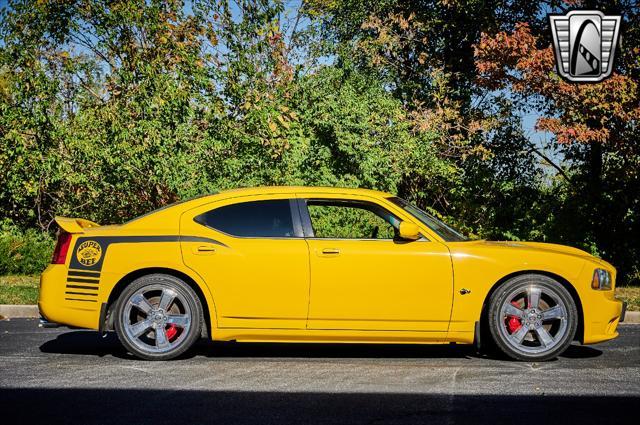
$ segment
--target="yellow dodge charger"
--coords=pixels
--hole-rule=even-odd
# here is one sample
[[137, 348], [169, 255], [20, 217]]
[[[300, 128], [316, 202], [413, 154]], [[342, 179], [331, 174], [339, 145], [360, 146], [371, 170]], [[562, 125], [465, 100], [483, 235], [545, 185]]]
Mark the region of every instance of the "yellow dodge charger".
[[575, 248], [545, 243], [472, 241], [405, 200], [387, 193], [360, 189], [289, 187], [270, 187], [227, 191], [168, 206], [121, 225], [100, 226], [85, 219], [57, 217], [60, 231], [52, 262], [41, 276], [39, 306], [44, 326], [56, 324], [116, 332], [124, 347], [143, 359], [166, 360], [186, 352], [200, 336], [223, 341], [269, 341], [395, 343], [489, 343], [514, 359], [533, 361], [555, 358], [575, 340], [588, 345], [617, 337], [616, 327], [624, 316], [623, 303], [614, 298], [615, 268], [606, 262]]

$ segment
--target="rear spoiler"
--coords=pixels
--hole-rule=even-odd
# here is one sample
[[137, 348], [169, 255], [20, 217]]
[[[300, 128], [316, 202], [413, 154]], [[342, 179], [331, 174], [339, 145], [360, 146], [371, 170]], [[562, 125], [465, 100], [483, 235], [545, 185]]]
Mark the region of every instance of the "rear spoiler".
[[98, 227], [99, 224], [85, 219], [79, 218], [71, 218], [67, 217], [56, 216], [55, 221], [63, 231], [70, 233], [83, 233], [85, 228]]

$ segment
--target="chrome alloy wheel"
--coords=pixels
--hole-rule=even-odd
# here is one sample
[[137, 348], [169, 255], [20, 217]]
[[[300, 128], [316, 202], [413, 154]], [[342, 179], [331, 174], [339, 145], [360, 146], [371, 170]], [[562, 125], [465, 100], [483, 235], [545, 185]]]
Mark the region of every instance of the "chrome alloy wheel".
[[141, 351], [156, 354], [163, 353], [174, 350], [183, 343], [189, 333], [192, 322], [192, 312], [186, 299], [181, 293], [166, 285], [158, 284], [152, 284], [141, 288], [132, 294], [126, 301], [121, 318], [127, 339]]
[[567, 307], [559, 294], [552, 290], [542, 286], [531, 284], [523, 288], [519, 287], [513, 290], [507, 295], [496, 318], [499, 322], [496, 326], [506, 342], [518, 351], [529, 354], [538, 354], [550, 351], [563, 341], [568, 331], [567, 314]]

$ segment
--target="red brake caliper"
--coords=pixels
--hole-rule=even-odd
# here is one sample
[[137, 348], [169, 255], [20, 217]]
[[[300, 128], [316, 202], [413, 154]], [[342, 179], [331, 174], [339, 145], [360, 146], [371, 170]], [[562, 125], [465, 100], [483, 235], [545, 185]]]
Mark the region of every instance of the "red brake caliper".
[[170, 342], [174, 339], [177, 334], [178, 330], [176, 325], [174, 324], [169, 324], [166, 330], [166, 334], [167, 338]]
[[[522, 325], [520, 318], [519, 318], [515, 316], [509, 316], [508, 320], [507, 321], [507, 326], [510, 333], [512, 334], [520, 329]], [[518, 302], [514, 301], [511, 301], [512, 305], [519, 309], [521, 308]]]

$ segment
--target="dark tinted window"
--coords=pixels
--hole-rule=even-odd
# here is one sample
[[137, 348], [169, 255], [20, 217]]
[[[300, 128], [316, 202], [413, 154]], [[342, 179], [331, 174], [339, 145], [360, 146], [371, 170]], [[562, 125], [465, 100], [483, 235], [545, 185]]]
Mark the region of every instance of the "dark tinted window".
[[289, 200], [266, 200], [241, 203], [220, 207], [195, 217], [196, 222], [231, 235], [245, 237], [295, 237]]

